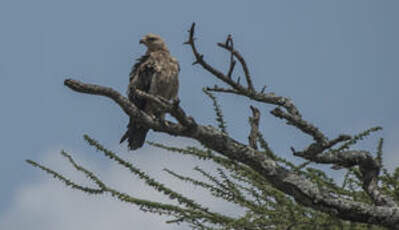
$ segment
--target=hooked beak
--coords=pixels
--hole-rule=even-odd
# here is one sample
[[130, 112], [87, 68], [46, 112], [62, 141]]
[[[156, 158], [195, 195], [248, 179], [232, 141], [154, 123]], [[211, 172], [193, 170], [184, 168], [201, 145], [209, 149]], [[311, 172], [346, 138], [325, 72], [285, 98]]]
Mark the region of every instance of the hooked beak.
[[139, 44], [145, 44], [144, 40], [142, 38], [139, 42]]

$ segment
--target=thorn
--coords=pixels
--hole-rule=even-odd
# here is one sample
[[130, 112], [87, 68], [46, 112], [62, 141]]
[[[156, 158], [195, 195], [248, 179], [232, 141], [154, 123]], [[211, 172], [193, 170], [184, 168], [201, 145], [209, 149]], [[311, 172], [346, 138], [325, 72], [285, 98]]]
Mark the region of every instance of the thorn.
[[229, 48], [233, 49], [232, 35], [230, 34], [229, 33], [226, 40], [226, 44], [225, 44], [227, 48]]
[[179, 98], [175, 98], [172, 103], [173, 103], [173, 105], [176, 109], [180, 103], [180, 99]]
[[254, 106], [250, 105], [250, 108], [253, 113], [259, 113], [259, 109]]
[[330, 167], [331, 169], [335, 170], [339, 170], [345, 168], [342, 166], [338, 165], [334, 165]]
[[183, 42], [183, 45], [189, 45], [190, 43], [190, 41], [185, 41], [187, 42]]
[[189, 31], [188, 32], [190, 33], [190, 37], [193, 37], [195, 25], [195, 22], [193, 22], [191, 27]]
[[264, 92], [267, 86], [265, 85], [264, 85], [261, 91], [261, 93], [265, 93]]
[[296, 152], [295, 148], [291, 146], [290, 149], [294, 155]]

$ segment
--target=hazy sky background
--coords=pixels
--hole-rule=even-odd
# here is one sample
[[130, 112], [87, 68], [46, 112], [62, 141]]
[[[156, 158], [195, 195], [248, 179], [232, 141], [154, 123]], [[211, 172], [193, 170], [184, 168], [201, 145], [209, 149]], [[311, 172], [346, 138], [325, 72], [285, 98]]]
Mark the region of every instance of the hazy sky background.
[[[359, 148], [375, 149], [378, 137], [385, 137], [385, 163], [390, 169], [399, 165], [399, 108], [398, 104], [399, 46], [399, 1], [375, 1], [358, 0], [348, 1], [101, 1], [71, 0], [67, 1], [41, 0], [33, 1], [1, 0], [0, 5], [0, 136], [3, 158], [0, 164], [0, 229], [42, 229], [111, 229], [125, 229], [135, 226], [139, 229], [177, 229], [176, 225], [164, 225], [163, 219], [143, 214], [134, 207], [123, 205], [113, 199], [89, 196], [71, 190], [23, 161], [28, 158], [39, 161], [75, 177], [73, 172], [58, 154], [61, 149], [69, 151], [78, 159], [131, 194], [153, 198], [158, 194], [147, 191], [138, 180], [96, 154], [83, 142], [82, 135], [87, 133], [148, 172], [184, 192], [193, 193], [201, 200], [210, 200], [194, 189], [183, 185], [161, 172], [164, 167], [178, 167], [179, 171], [188, 173], [197, 162], [191, 158], [175, 156], [149, 147], [127, 153], [125, 145], [118, 146], [119, 137], [125, 132], [128, 117], [109, 99], [75, 93], [63, 86], [64, 78], [71, 78], [109, 86], [125, 93], [130, 69], [136, 58], [143, 54], [145, 49], [137, 43], [142, 35], [150, 32], [159, 34], [164, 37], [172, 53], [179, 61], [181, 66], [179, 95], [185, 110], [203, 124], [215, 124], [211, 103], [201, 91], [203, 87], [220, 83], [198, 66], [190, 65], [194, 59], [189, 47], [181, 45], [187, 39], [187, 31], [193, 21], [197, 22], [197, 44], [207, 61], [226, 71], [228, 58], [223, 50], [216, 48], [216, 43], [224, 40], [229, 32], [233, 35], [235, 45], [247, 59], [257, 90], [267, 83], [269, 91], [292, 98], [306, 119], [314, 123], [332, 138], [341, 133], [354, 134], [372, 126], [381, 125], [384, 131], [367, 139]], [[274, 107], [250, 102], [259, 106], [263, 115], [261, 129], [275, 151], [291, 160], [289, 146], [300, 148], [310, 143], [310, 139], [269, 114]], [[249, 113], [248, 100], [235, 96], [219, 96], [227, 119], [229, 132], [242, 142], [246, 142], [249, 129], [247, 123]], [[147, 139], [176, 145], [190, 143], [188, 140], [171, 138], [152, 132]], [[226, 210], [219, 204], [219, 210]]]

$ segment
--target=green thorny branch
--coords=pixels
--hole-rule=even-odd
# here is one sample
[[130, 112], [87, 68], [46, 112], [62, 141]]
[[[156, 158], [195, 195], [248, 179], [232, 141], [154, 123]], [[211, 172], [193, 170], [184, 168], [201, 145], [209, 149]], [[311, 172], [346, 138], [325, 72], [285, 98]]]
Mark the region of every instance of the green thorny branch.
[[[206, 181], [201, 180], [179, 174], [170, 169], [165, 169], [166, 172], [180, 180], [187, 182], [207, 190], [213, 196], [217, 198], [222, 199], [240, 206], [245, 212], [243, 216], [236, 219], [246, 220], [259, 226], [254, 229], [289, 229], [313, 229], [345, 229], [382, 229], [377, 227], [369, 228], [362, 224], [355, 224], [355, 228], [349, 227], [351, 224], [320, 212], [315, 211], [298, 204], [290, 197], [272, 187], [257, 173], [244, 165], [239, 164], [217, 154], [209, 150], [205, 150], [190, 146], [183, 148], [167, 146], [157, 143], [149, 143], [153, 146], [158, 147], [173, 152], [195, 157], [202, 160], [211, 160], [224, 168], [217, 168], [217, 175], [213, 175], [198, 167], [193, 168], [204, 177]], [[302, 172], [305, 176], [316, 182], [321, 186], [325, 186], [339, 194], [350, 196], [355, 193], [355, 189], [343, 189], [333, 183], [333, 179], [328, 177], [323, 171], [312, 168], [307, 168], [307, 170]], [[362, 197], [362, 199], [367, 199], [367, 197]], [[229, 171], [228, 175], [225, 170]]]
[[[53, 170], [31, 160], [27, 160], [27, 163], [39, 168], [62, 182], [66, 185], [89, 194], [101, 194], [108, 193], [120, 200], [120, 201], [130, 203], [139, 206], [140, 210], [163, 215], [174, 216], [173, 220], [168, 221], [168, 223], [178, 223], [185, 222], [190, 224], [195, 229], [218, 229], [217, 226], [230, 226], [231, 229], [258, 229], [255, 224], [250, 222], [244, 218], [234, 218], [210, 211], [194, 201], [171, 189], [162, 184], [139, 169], [135, 167], [129, 162], [121, 158], [116, 154], [100, 145], [98, 142], [86, 135], [83, 137], [88, 143], [104, 154], [108, 158], [125, 167], [132, 173], [136, 175], [148, 185], [167, 196], [172, 200], [176, 200], [180, 205], [175, 205], [165, 204], [137, 198], [119, 191], [107, 185], [92, 172], [76, 163], [70, 155], [64, 151], [60, 152], [74, 167], [78, 171], [85, 175], [96, 184], [98, 188], [93, 188], [82, 186], [74, 182]], [[209, 223], [214, 227], [207, 226]]]
[[[181, 175], [169, 169], [164, 170], [170, 174], [179, 179], [209, 191], [214, 197], [220, 198], [240, 206], [246, 210], [245, 214], [242, 218], [247, 219], [262, 226], [260, 229], [307, 229], [311, 226], [315, 229], [382, 229], [377, 227], [361, 224], [357, 224], [349, 223], [302, 206], [297, 204], [293, 199], [270, 186], [258, 173], [246, 166], [219, 155], [208, 149], [200, 149], [194, 146], [190, 146], [183, 148], [167, 146], [157, 143], [149, 143], [153, 146], [184, 155], [190, 155], [202, 160], [211, 160], [230, 172], [228, 176], [223, 169], [217, 168], [219, 176], [213, 176], [209, 173], [197, 167], [194, 170], [199, 172], [208, 182], [202, 181]], [[263, 136], [259, 133], [259, 142], [266, 155], [277, 162], [282, 163], [300, 173], [321, 187], [327, 188], [335, 193], [353, 200], [364, 201], [368, 201], [369, 197], [361, 190], [352, 186], [348, 188], [341, 187], [335, 184], [333, 179], [329, 177], [321, 170], [309, 167], [304, 171], [302, 170], [309, 162], [297, 166], [273, 153]], [[372, 131], [376, 131], [376, 128], [372, 128], [353, 137], [346, 146], [352, 145], [363, 138], [369, 135]], [[378, 148], [378, 156], [382, 156], [382, 143]], [[356, 183], [362, 183], [357, 178]]]
[[[165, 186], [113, 152], [107, 149], [88, 136], [84, 135], [85, 140], [108, 158], [123, 166], [142, 180], [149, 186], [173, 200], [177, 201], [179, 205], [166, 204], [137, 198], [119, 191], [108, 186], [92, 172], [77, 164], [69, 154], [63, 151], [60, 152], [74, 167], [78, 171], [84, 174], [97, 185], [97, 188], [82, 186], [51, 169], [28, 159], [28, 163], [41, 169], [72, 188], [91, 194], [99, 194], [108, 193], [121, 201], [136, 205], [143, 211], [175, 217], [166, 223], [180, 223], [184, 222], [190, 224], [193, 229], [307, 229], [311, 226], [315, 229], [367, 229], [379, 229], [360, 224], [349, 223], [297, 204], [293, 199], [269, 185], [262, 176], [247, 166], [231, 160], [208, 149], [203, 149], [193, 146], [182, 148], [162, 145], [162, 144], [149, 142], [150, 145], [180, 154], [193, 156], [201, 160], [210, 160], [223, 167], [217, 169], [217, 175], [215, 176], [198, 167], [193, 168], [208, 181], [207, 182], [181, 175], [170, 169], [165, 169], [166, 172], [176, 178], [207, 190], [213, 196], [241, 207], [244, 214], [239, 217], [230, 217], [216, 212], [212, 212], [195, 201]], [[365, 192], [361, 190], [360, 171], [356, 168], [349, 169], [345, 177], [343, 186], [337, 186], [332, 178], [328, 177], [322, 170], [309, 167], [305, 169], [309, 161], [297, 166], [289, 161], [274, 154], [269, 145], [261, 133], [258, 133], [258, 141], [266, 156], [275, 161], [283, 164], [308, 178], [320, 187], [328, 188], [333, 192], [357, 201], [370, 202], [369, 198]], [[392, 176], [385, 170], [380, 179], [387, 185], [383, 187], [384, 192], [399, 198], [399, 193], [389, 191], [398, 191], [399, 169]], [[338, 148], [330, 151], [343, 151], [374, 132], [380, 130], [380, 126], [367, 130], [354, 136]], [[220, 129], [225, 132], [226, 128], [225, 121], [216, 98], [210, 93], [205, 91], [212, 100]], [[383, 141], [381, 138], [377, 149], [376, 158], [381, 162]]]
[[[178, 179], [192, 184], [208, 191], [214, 197], [237, 205], [244, 211], [242, 216], [236, 217], [230, 217], [216, 212], [212, 212], [195, 201], [165, 186], [113, 152], [107, 149], [88, 136], [84, 135], [85, 140], [108, 158], [123, 166], [142, 180], [149, 186], [173, 200], [177, 201], [179, 205], [166, 204], [137, 198], [119, 191], [108, 186], [92, 172], [77, 164], [69, 154], [63, 151], [60, 152], [74, 167], [78, 171], [85, 175], [96, 184], [96, 188], [79, 185], [57, 172], [31, 160], [27, 160], [28, 163], [41, 169], [72, 188], [91, 194], [110, 194], [121, 201], [136, 205], [143, 211], [170, 216], [174, 218], [166, 223], [188, 223], [194, 229], [308, 229], [312, 227], [316, 229], [382, 229], [366, 225], [350, 223], [338, 219], [298, 204], [290, 197], [274, 188], [259, 174], [247, 166], [231, 160], [208, 149], [203, 149], [193, 146], [182, 148], [162, 145], [162, 144], [149, 142], [150, 145], [173, 152], [196, 157], [201, 160], [210, 160], [222, 167], [217, 169], [216, 176], [198, 167], [193, 168], [208, 181], [199, 180], [179, 174], [170, 169], [164, 169], [167, 173]], [[370, 202], [368, 196], [360, 188], [359, 173], [356, 168], [350, 169], [345, 176], [344, 183], [342, 187], [336, 185], [333, 179], [329, 177], [321, 170], [309, 167], [303, 170], [309, 162], [297, 166], [285, 159], [275, 155], [261, 133], [258, 134], [258, 141], [266, 156], [291, 168], [314, 182], [319, 186], [328, 188], [333, 192], [357, 201]], [[399, 169], [392, 175], [385, 170], [384, 175], [379, 177], [384, 183], [383, 190], [399, 200], [398, 186]], [[353, 137], [335, 151], [342, 151], [348, 148], [380, 128], [376, 127], [367, 130]], [[376, 159], [382, 159], [382, 148], [383, 140], [380, 139], [376, 155]], [[221, 130], [225, 123], [221, 112], [217, 113], [218, 120]], [[219, 109], [218, 103], [214, 97], [214, 105]]]
[[227, 131], [226, 123], [221, 109], [216, 97], [209, 91], [204, 88], [203, 87], [203, 92], [212, 100], [213, 104], [213, 108], [215, 112], [216, 116], [216, 120], [221, 131], [227, 135], [228, 134]]
[[[91, 194], [110, 194], [121, 201], [137, 205], [143, 211], [175, 217], [167, 223], [179, 223], [184, 222], [190, 224], [193, 229], [308, 229], [312, 227], [316, 229], [379, 229], [375, 228], [369, 228], [365, 225], [349, 223], [329, 216], [325, 214], [297, 204], [293, 199], [269, 185], [259, 174], [248, 167], [230, 160], [207, 149], [202, 149], [192, 146], [182, 148], [166, 146], [158, 143], [149, 143], [153, 146], [168, 150], [168, 151], [196, 157], [202, 160], [210, 160], [223, 167], [217, 169], [217, 175], [213, 175], [198, 167], [194, 169], [208, 181], [208, 182], [181, 175], [169, 169], [165, 169], [166, 172], [178, 179], [200, 187], [208, 191], [215, 197], [235, 204], [244, 210], [244, 215], [237, 217], [231, 217], [215, 212], [210, 211], [198, 203], [167, 187], [145, 173], [103, 146], [85, 134], [85, 140], [110, 159], [123, 166], [141, 179], [148, 185], [167, 196], [172, 200], [177, 200], [179, 205], [166, 204], [137, 198], [121, 192], [107, 185], [92, 172], [76, 163], [70, 155], [62, 150], [61, 154], [72, 164], [75, 169], [88, 177], [98, 187], [86, 187], [80, 185], [51, 169], [28, 159], [28, 163], [41, 169], [72, 188]], [[368, 199], [367, 195], [363, 195], [357, 186], [347, 186], [338, 191], [337, 186], [327, 186], [332, 190], [357, 200], [363, 200]], [[309, 168], [302, 172], [305, 176], [324, 185], [333, 184], [332, 179], [328, 177], [320, 170]], [[398, 187], [399, 170], [392, 175], [387, 172], [380, 180], [389, 181], [388, 185]], [[379, 155], [383, 154], [381, 143], [378, 148]], [[356, 177], [351, 180], [357, 181]]]
[[370, 135], [374, 132], [376, 132], [382, 130], [382, 127], [377, 126], [368, 129], [354, 136], [339, 147], [336, 149], [331, 150], [334, 151], [343, 151], [349, 149], [349, 148]]

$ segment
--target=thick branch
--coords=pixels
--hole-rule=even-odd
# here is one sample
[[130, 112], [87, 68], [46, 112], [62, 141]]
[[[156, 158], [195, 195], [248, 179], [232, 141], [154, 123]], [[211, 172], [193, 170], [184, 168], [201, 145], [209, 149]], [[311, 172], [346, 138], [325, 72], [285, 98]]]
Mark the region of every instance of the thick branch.
[[188, 137], [196, 140], [208, 148], [213, 150], [231, 159], [247, 165], [264, 177], [269, 182], [275, 187], [285, 193], [294, 197], [296, 201], [302, 204], [324, 212], [329, 213], [342, 219], [366, 223], [383, 225], [392, 229], [399, 229], [399, 207], [376, 206], [345, 199], [337, 196], [328, 192], [302, 177], [277, 165], [274, 161], [268, 159], [262, 154], [256, 150], [245, 145], [235, 140], [211, 126], [204, 126], [199, 124], [189, 130], [184, 125], [168, 122], [164, 125], [141, 111], [131, 103], [127, 99], [111, 88], [102, 87], [97, 85], [86, 84], [72, 80], [66, 80], [64, 84], [75, 91], [90, 94], [105, 96], [116, 102], [126, 114], [142, 123], [153, 130], [179, 136]]
[[176, 99], [171, 103], [167, 100], [162, 97], [156, 96], [149, 94], [137, 89], [131, 89], [131, 93], [135, 93], [138, 97], [153, 101], [154, 102], [160, 107], [161, 107], [163, 111], [170, 113], [179, 123], [186, 127], [191, 128], [193, 128], [197, 125], [192, 117], [188, 117], [183, 110], [179, 105], [180, 101], [179, 99]]
[[165, 100], [161, 98], [150, 95], [138, 90], [135, 91], [136, 95], [153, 101], [155, 102], [169, 112], [181, 123], [179, 124], [167, 121], [165, 122], [155, 119], [139, 109], [126, 98], [116, 91], [111, 88], [104, 87], [92, 84], [88, 84], [78, 81], [70, 79], [64, 81], [65, 85], [71, 89], [78, 92], [96, 95], [101, 95], [109, 98], [116, 102], [123, 110], [126, 114], [138, 121], [143, 123], [153, 130], [165, 132], [169, 134], [175, 135], [178, 133], [195, 132], [195, 121], [190, 117], [186, 116], [185, 112], [180, 108], [178, 100], [177, 99], [174, 103], [170, 103]]
[[252, 117], [249, 118], [251, 129], [248, 139], [249, 139], [249, 146], [250, 146], [255, 149], [259, 149], [257, 147], [257, 143], [259, 130], [259, 126], [260, 114], [259, 110], [255, 107], [254, 106], [250, 106], [250, 108], [252, 111]]

